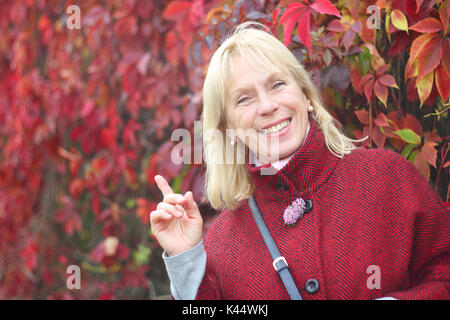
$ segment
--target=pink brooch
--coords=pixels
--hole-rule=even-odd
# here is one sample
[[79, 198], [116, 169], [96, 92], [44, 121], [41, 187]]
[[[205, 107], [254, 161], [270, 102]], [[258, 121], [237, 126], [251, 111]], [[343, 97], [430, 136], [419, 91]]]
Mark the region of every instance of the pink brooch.
[[290, 227], [294, 226], [298, 220], [299, 219], [306, 213], [312, 212], [311, 211], [313, 207], [313, 203], [312, 200], [308, 199], [305, 200], [301, 198], [298, 198], [290, 205], [285, 209], [283, 216], [286, 225]]
[[284, 221], [287, 226], [291, 227], [295, 225], [298, 219], [302, 217], [305, 211], [305, 200], [301, 198], [298, 198], [290, 205], [285, 209], [283, 216]]

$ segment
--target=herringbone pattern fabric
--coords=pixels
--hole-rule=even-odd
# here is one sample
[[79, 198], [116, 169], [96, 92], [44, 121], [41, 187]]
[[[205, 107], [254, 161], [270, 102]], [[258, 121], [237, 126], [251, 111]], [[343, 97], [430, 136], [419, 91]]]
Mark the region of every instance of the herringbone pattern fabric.
[[[287, 260], [295, 282], [304, 299], [373, 299], [385, 296], [403, 299], [448, 299], [450, 266], [449, 261], [450, 238], [449, 211], [423, 178], [409, 162], [396, 153], [381, 149], [358, 149], [341, 159], [331, 154], [326, 147], [323, 134], [311, 120], [311, 130], [304, 144], [284, 168], [275, 175], [269, 176], [260, 175], [260, 169], [247, 165], [256, 187], [255, 198], [265, 221], [281, 253]], [[273, 268], [271, 258], [249, 210], [247, 202], [243, 202], [237, 210], [222, 212], [210, 229], [205, 240], [205, 249], [207, 253], [207, 266], [205, 275], [198, 292], [197, 299], [285, 299], [289, 298], [280, 278]], [[292, 227], [285, 226], [282, 216], [285, 208], [299, 197], [313, 200], [313, 209]], [[371, 274], [366, 272], [369, 266], [379, 266], [380, 288], [372, 288], [366, 284]], [[304, 283], [313, 278], [319, 281], [319, 290], [314, 293], [308, 293]], [[276, 189], [280, 180], [287, 186], [286, 190]]]

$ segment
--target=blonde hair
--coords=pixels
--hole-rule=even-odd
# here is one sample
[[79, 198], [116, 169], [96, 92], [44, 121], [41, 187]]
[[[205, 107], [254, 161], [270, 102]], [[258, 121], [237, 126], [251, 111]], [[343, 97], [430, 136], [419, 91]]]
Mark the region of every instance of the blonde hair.
[[[290, 73], [311, 103], [313, 110], [310, 115], [324, 134], [326, 144], [331, 153], [341, 158], [356, 148], [353, 143], [361, 141], [348, 138], [342, 133], [340, 125], [325, 109], [318, 91], [307, 73], [287, 47], [269, 32], [260, 29], [263, 28], [267, 29], [264, 25], [253, 22], [246, 22], [239, 25], [235, 30], [219, 47], [212, 56], [204, 83], [203, 94], [203, 147], [206, 164], [205, 189], [206, 198], [214, 209], [236, 209], [242, 200], [248, 199], [256, 189], [251, 180], [245, 163], [224, 163], [224, 156], [226, 152], [226, 94], [228, 69], [234, 54], [243, 57], [252, 57], [247, 61], [255, 61], [268, 68], [276, 68], [285, 73]], [[221, 131], [221, 135], [208, 134], [217, 130]], [[246, 157], [248, 152], [246, 147]]]

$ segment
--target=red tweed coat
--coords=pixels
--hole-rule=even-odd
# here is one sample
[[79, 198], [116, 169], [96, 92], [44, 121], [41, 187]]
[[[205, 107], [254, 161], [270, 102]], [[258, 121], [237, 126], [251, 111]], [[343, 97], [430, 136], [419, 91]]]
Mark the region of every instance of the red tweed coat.
[[[380, 149], [357, 149], [342, 159], [332, 155], [326, 147], [321, 129], [311, 120], [311, 129], [305, 142], [285, 167], [275, 175], [260, 175], [260, 167], [247, 166], [256, 185], [255, 199], [270, 231], [281, 253], [286, 259], [295, 282], [304, 299], [373, 299], [388, 296], [400, 299], [448, 299], [450, 267], [450, 244], [449, 211], [428, 184], [409, 162], [396, 153]], [[197, 294], [197, 299], [290, 299], [280, 278], [272, 266], [272, 260], [245, 201], [235, 210], [222, 212], [208, 231], [204, 244], [207, 255], [206, 271]], [[299, 197], [313, 200], [313, 209], [301, 218], [294, 227], [286, 227], [282, 217], [285, 208]], [[317, 286], [307, 287], [312, 282]]]

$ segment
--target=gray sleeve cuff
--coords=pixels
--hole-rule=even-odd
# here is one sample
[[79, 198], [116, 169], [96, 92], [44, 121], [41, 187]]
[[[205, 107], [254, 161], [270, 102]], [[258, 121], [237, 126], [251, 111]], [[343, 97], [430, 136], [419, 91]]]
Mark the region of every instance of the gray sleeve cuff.
[[204, 275], [206, 267], [206, 253], [203, 246], [203, 239], [197, 245], [190, 249], [174, 256], [168, 256], [164, 251], [162, 255], [170, 281], [170, 290], [175, 300], [194, 300]]

